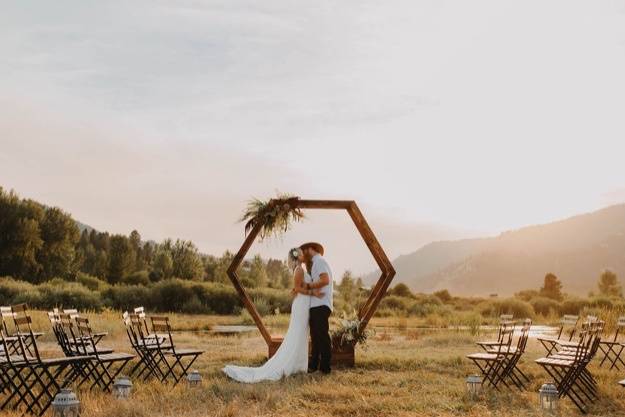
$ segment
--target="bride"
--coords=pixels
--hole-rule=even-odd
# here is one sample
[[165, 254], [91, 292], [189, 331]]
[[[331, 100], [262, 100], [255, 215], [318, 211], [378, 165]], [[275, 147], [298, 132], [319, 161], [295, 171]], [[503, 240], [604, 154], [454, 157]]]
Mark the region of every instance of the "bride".
[[[232, 365], [228, 365], [223, 368], [223, 372], [231, 378], [237, 381], [247, 383], [254, 383], [264, 381], [275, 381], [292, 374], [306, 371], [308, 366], [308, 332], [309, 314], [311, 295], [305, 295], [311, 292], [305, 288], [305, 283], [310, 283], [312, 279], [304, 264], [304, 255], [300, 248], [290, 249], [288, 257], [289, 266], [293, 271], [294, 286], [292, 291], [295, 295], [291, 308], [291, 314], [289, 326], [282, 343], [277, 352], [263, 365], [259, 367], [244, 367]], [[323, 293], [315, 289], [312, 296], [323, 297]]]

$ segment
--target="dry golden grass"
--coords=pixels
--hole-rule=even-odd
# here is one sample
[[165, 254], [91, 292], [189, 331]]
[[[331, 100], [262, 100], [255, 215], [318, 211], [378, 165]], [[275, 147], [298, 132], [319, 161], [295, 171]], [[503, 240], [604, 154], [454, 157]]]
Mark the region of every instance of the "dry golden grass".
[[[258, 365], [264, 361], [267, 347], [257, 333], [248, 336], [220, 337], [204, 333], [181, 332], [175, 335], [181, 345], [201, 348], [206, 351], [195, 366], [205, 377], [200, 388], [191, 388], [183, 384], [175, 388], [157, 383], [136, 383], [131, 401], [116, 401], [108, 394], [79, 392], [85, 417], [264, 416], [333, 416], [338, 417], [367, 416], [495, 416], [510, 417], [542, 415], [537, 406], [537, 390], [548, 378], [532, 360], [542, 355], [543, 350], [535, 340], [530, 340], [528, 353], [520, 366], [533, 381], [528, 392], [495, 392], [488, 389], [479, 401], [471, 401], [465, 393], [465, 377], [476, 370], [464, 356], [476, 350], [475, 337], [464, 331], [415, 329], [402, 321], [402, 329], [379, 331], [370, 343], [368, 351], [357, 350], [357, 368], [335, 370], [331, 376], [298, 375], [279, 382], [245, 385], [228, 380], [219, 370], [227, 363]], [[591, 416], [625, 416], [625, 398], [617, 382], [624, 374], [597, 369], [594, 363], [592, 370], [599, 382], [601, 399], [590, 411]], [[89, 314], [95, 328], [108, 330], [112, 333], [105, 343], [121, 351], [130, 351], [118, 313], [109, 313], [98, 315]], [[187, 328], [189, 320], [198, 329], [211, 325], [237, 322], [237, 318], [176, 315], [173, 322], [180, 328]], [[562, 416], [581, 415], [568, 400], [562, 400]], [[52, 341], [44, 341], [48, 356], [58, 353]], [[41, 317], [36, 324], [43, 329], [49, 329], [49, 325]], [[383, 326], [391, 325], [391, 319], [384, 319]]]

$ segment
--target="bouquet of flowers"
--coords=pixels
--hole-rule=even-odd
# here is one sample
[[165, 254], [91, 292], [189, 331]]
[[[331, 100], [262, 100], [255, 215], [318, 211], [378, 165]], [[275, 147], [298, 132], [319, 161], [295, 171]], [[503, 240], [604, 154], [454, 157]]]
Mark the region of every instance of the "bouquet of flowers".
[[332, 342], [335, 347], [354, 346], [359, 343], [365, 349], [368, 338], [373, 334], [373, 331], [368, 329], [361, 331], [361, 321], [356, 314], [354, 310], [350, 315], [344, 311], [340, 320], [339, 318], [339, 327], [331, 332], [331, 336]]
[[276, 198], [266, 201], [255, 199], [248, 202], [248, 205], [241, 219], [242, 222], [246, 222], [245, 227], [245, 231], [246, 235], [259, 224], [262, 224], [260, 235], [261, 240], [272, 235], [276, 236], [289, 230], [293, 221], [301, 221], [304, 217], [303, 211], [295, 206], [300, 197], [293, 196], [288, 194], [278, 194]]

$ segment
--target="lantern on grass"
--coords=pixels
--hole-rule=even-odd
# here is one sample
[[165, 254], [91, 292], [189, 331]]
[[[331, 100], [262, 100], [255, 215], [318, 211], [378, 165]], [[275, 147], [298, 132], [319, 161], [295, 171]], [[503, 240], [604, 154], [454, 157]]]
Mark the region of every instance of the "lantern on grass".
[[80, 402], [77, 397], [75, 393], [69, 388], [62, 388], [60, 392], [56, 394], [51, 404], [53, 411], [53, 415], [56, 417], [78, 417], [80, 414]]
[[478, 375], [469, 375], [466, 380], [467, 388], [468, 392], [471, 398], [477, 398], [481, 392], [482, 386], [482, 377]]
[[198, 386], [201, 384], [202, 378], [201, 374], [196, 370], [194, 370], [187, 374], [187, 381], [190, 386]]
[[131, 380], [126, 376], [121, 376], [114, 380], [113, 387], [113, 394], [115, 398], [125, 400], [123, 399], [128, 399], [132, 390], [133, 385]]
[[554, 383], [549, 382], [544, 384], [543, 384], [539, 391], [540, 406], [543, 412], [553, 414], [557, 412], [558, 408], [559, 394], [557, 388]]

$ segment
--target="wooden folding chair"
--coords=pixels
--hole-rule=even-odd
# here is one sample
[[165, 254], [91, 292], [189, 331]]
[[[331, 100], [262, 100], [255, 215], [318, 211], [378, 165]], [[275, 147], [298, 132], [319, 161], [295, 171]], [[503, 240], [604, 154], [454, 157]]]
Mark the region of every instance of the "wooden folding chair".
[[148, 331], [143, 319], [138, 314], [132, 313], [124, 312], [122, 317], [130, 343], [138, 357], [138, 361], [130, 371], [130, 375], [139, 378], [146, 380], [152, 377], [162, 380], [163, 375], [159, 366], [161, 359], [158, 353], [158, 346], [156, 343], [156, 338], [152, 335], [144, 333]]
[[498, 386], [499, 382], [503, 382], [508, 387], [507, 381], [501, 379], [500, 372], [506, 367], [506, 359], [511, 349], [514, 327], [506, 325], [501, 330], [499, 334], [500, 341], [496, 344], [483, 344], [483, 342], [477, 342], [485, 351], [467, 355], [467, 358], [471, 360], [478, 368], [484, 377], [483, 383], [487, 382], [487, 384], [499, 390]]
[[[159, 366], [164, 365], [166, 369], [162, 373], [163, 375], [162, 382], [164, 382], [171, 376], [174, 381], [174, 385], [178, 384], [182, 378], [184, 378], [188, 370], [199, 356], [204, 353], [202, 350], [190, 349], [180, 349], [175, 346], [169, 321], [167, 317], [159, 316], [152, 316], [151, 319], [153, 332], [157, 335], [162, 334], [166, 337], [163, 341], [159, 336], [155, 337], [157, 352], [161, 360]], [[187, 360], [186, 365], [182, 360]]]
[[520, 329], [516, 344], [512, 344], [514, 332], [514, 327], [509, 325], [503, 326], [501, 333], [503, 337], [502, 343], [498, 345], [485, 345], [481, 346], [487, 351], [468, 355], [468, 358], [473, 361], [484, 375], [489, 384], [497, 388], [498, 383], [502, 382], [506, 387], [511, 388], [510, 382], [520, 390], [525, 389], [525, 384], [529, 382], [529, 378], [522, 372], [518, 366], [519, 362], [525, 351], [531, 325], [531, 319], [526, 319]]
[[595, 320], [583, 324], [582, 329], [579, 333], [579, 340], [575, 347], [566, 347], [546, 357], [537, 359], [536, 363], [543, 367], [548, 374], [553, 378], [558, 390], [560, 398], [566, 396], [585, 414], [587, 405], [597, 399], [597, 382], [587, 368], [588, 365], [596, 353], [601, 339], [601, 333], [603, 329], [603, 322]]
[[[44, 414], [61, 388], [70, 385], [76, 376], [76, 369], [81, 367], [81, 363], [88, 359], [87, 357], [59, 358], [41, 358], [39, 351], [36, 334], [32, 329], [32, 320], [27, 314], [14, 318], [16, 326], [20, 328], [21, 335], [18, 339], [18, 352], [0, 357], [0, 365], [3, 375], [3, 381], [9, 385], [7, 396], [0, 405], [1, 409], [16, 409], [25, 408], [26, 412], [40, 416]], [[3, 345], [5, 345], [5, 336], [2, 332]]]
[[[525, 384], [530, 382], [529, 378], [524, 374], [518, 366], [520, 360], [525, 352], [526, 347], [532, 322], [531, 319], [525, 319], [518, 333], [518, 338], [516, 344], [511, 345], [507, 352], [503, 352], [506, 356], [504, 361], [505, 365], [500, 371], [499, 378], [503, 380], [509, 379], [519, 390], [525, 390]], [[496, 353], [494, 348], [489, 351], [491, 353]]]
[[80, 355], [87, 356], [91, 359], [90, 364], [91, 376], [94, 381], [90, 388], [92, 389], [97, 386], [106, 391], [110, 391], [115, 378], [135, 356], [132, 354], [100, 351], [95, 341], [91, 327], [87, 318], [75, 317], [74, 320], [80, 337], [76, 341], [76, 349]]
[[[14, 317], [15, 317], [11, 307], [9, 306], [2, 306], [0, 309], [0, 315], [2, 323], [0, 330], [4, 336], [2, 349], [10, 354], [13, 354], [17, 352], [19, 348], [18, 344], [19, 344], [18, 338], [15, 334], [17, 331], [13, 322]], [[12, 328], [9, 327], [9, 322], [13, 323], [12, 324]]]
[[[81, 317], [79, 311], [76, 309], [64, 309], [63, 312], [64, 314], [69, 315], [72, 320], [77, 319], [75, 318]], [[109, 334], [106, 332], [94, 332], [93, 335], [93, 341], [97, 344], [105, 337]]]
[[579, 322], [579, 316], [575, 315], [564, 315], [560, 321], [560, 326], [557, 335], [554, 337], [549, 337], [545, 336], [536, 338], [543, 346], [546, 350], [548, 355], [552, 353], [559, 343], [566, 342], [571, 342], [577, 330], [577, 326]]
[[625, 362], [621, 358], [625, 345], [621, 335], [625, 326], [625, 316], [618, 317], [618, 319], [613, 338], [610, 340], [602, 340], [599, 344], [599, 349], [604, 355], [598, 367], [602, 367], [606, 360], [611, 370], [615, 368], [620, 369], [618, 363], [625, 366]]
[[481, 341], [475, 342], [486, 351], [494, 347], [500, 346], [503, 341], [505, 335], [510, 329], [514, 332], [515, 324], [513, 320], [513, 315], [509, 314], [502, 314], [500, 317], [497, 336], [496, 340], [485, 341]]
[[29, 333], [26, 329], [20, 329], [19, 323], [21, 322], [15, 319], [29, 316], [27, 303], [20, 304], [11, 306], [16, 331], [12, 336], [20, 337], [26, 335], [30, 335], [34, 336], [34, 340], [29, 337], [25, 338], [26, 343], [27, 343], [26, 347], [30, 350], [35, 341], [45, 334], [41, 332], [33, 332]]

